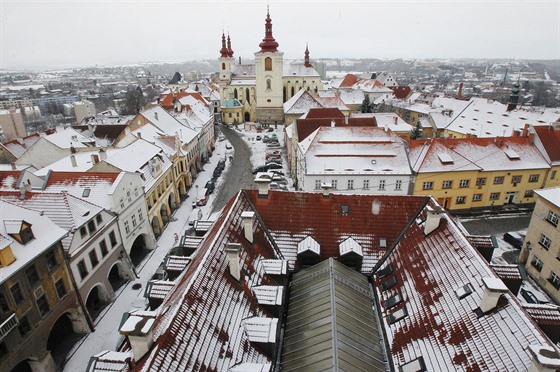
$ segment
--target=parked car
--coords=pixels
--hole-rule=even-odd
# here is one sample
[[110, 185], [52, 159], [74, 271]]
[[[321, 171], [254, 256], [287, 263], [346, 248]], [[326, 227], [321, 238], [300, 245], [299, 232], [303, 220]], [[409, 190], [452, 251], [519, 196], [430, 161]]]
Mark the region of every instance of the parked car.
[[278, 169], [282, 169], [283, 168], [281, 164], [275, 163], [270, 163], [266, 165], [268, 168], [268, 170]]
[[267, 129], [267, 132], [273, 132], [273, 128], [271, 127]]
[[258, 132], [256, 133], [260, 133], [263, 132], [263, 128], [262, 127], [258, 127], [256, 131]]
[[215, 188], [215, 179], [213, 178], [206, 183], [205, 187], [207, 190], [207, 194], [212, 194]]
[[260, 172], [267, 172], [268, 170], [268, 166], [264, 165], [260, 165], [255, 168], [254, 169], [252, 173], [255, 175], [256, 174]]
[[284, 173], [282, 171], [274, 169], [270, 170], [270, 174], [271, 173], [275, 175], [276, 175], [284, 176]]
[[271, 142], [267, 143], [266, 147], [269, 148], [279, 148], [282, 146], [278, 143], [280, 142]]
[[539, 304], [540, 302], [534, 294], [530, 291], [521, 288], [520, 292], [523, 298], [529, 303]]
[[216, 178], [220, 176], [222, 172], [222, 169], [220, 167], [216, 167], [213, 172], [213, 177]]
[[225, 167], [225, 161], [226, 163], [225, 159], [221, 159], [220, 161], [219, 159], [219, 163], [218, 161], [217, 167], [219, 167], [223, 170]]
[[282, 165], [282, 160], [280, 159], [269, 159], [265, 161], [265, 165], [266, 164], [274, 163]]
[[506, 232], [503, 236], [504, 241], [508, 242], [510, 244], [516, 248], [521, 249], [523, 244], [523, 237], [517, 233], [515, 232]]
[[205, 196], [201, 198], [197, 201], [196, 205], [199, 206], [205, 206], [207, 203], [209, 198], [207, 197], [209, 196]]
[[273, 190], [277, 189], [284, 190], [288, 190], [287, 185], [278, 183], [276, 182], [271, 182], [269, 186], [270, 189]]
[[273, 181], [280, 182], [285, 182], [286, 180], [284, 176], [280, 175], [273, 175], [272, 178]]
[[257, 134], [256, 139], [258, 141], [262, 139], [262, 136], [258, 135]]
[[225, 149], [232, 149], [232, 148], [231, 144], [227, 143], [225, 147], [227, 148]]
[[267, 149], [266, 154], [269, 155], [281, 155], [282, 153], [282, 151], [278, 149]]
[[265, 157], [266, 160], [271, 159], [281, 159], [281, 154], [266, 154]]
[[269, 142], [270, 141], [270, 137], [268, 135], [264, 135], [263, 139], [262, 137], [262, 142], [265, 143]]

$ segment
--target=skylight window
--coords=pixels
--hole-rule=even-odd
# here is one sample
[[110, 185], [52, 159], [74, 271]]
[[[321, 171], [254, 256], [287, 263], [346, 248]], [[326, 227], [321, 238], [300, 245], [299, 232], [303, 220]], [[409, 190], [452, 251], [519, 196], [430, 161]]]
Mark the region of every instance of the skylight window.
[[439, 159], [442, 164], [452, 164], [454, 163], [453, 159], [449, 154], [445, 153], [438, 153], [437, 155]]
[[505, 149], [504, 152], [508, 157], [511, 160], [519, 160], [521, 156], [512, 149], [508, 148], [509, 149]]
[[403, 298], [401, 294], [399, 293], [395, 295], [387, 299], [387, 300], [384, 305], [385, 309], [386, 310], [390, 309], [397, 305], [403, 301]]
[[458, 298], [461, 299], [462, 299], [472, 294], [473, 290], [472, 285], [469, 283], [465, 285], [456, 289], [455, 292]]
[[404, 307], [392, 313], [387, 316], [387, 321], [388, 319], [389, 324], [393, 324], [399, 321], [407, 316], [408, 314], [406, 307]]
[[82, 197], [88, 197], [90, 194], [91, 189], [89, 188], [87, 188], [83, 190]]
[[401, 371], [399, 372], [421, 372], [426, 371], [426, 367], [422, 356], [420, 356], [420, 357], [400, 366], [399, 370]]
[[[385, 237], [381, 237], [380, 239], [379, 237], [379, 247], [382, 248], [386, 248], [387, 246], [387, 239]], [[389, 265], [388, 267], [390, 267]]]
[[393, 287], [397, 284], [397, 280], [395, 276], [392, 276], [391, 278], [382, 283], [382, 291], [385, 291]]
[[380, 269], [377, 273], [377, 277], [380, 279], [381, 279], [387, 276], [393, 272], [393, 269], [391, 265], [389, 265], [387, 266], [381, 270]]

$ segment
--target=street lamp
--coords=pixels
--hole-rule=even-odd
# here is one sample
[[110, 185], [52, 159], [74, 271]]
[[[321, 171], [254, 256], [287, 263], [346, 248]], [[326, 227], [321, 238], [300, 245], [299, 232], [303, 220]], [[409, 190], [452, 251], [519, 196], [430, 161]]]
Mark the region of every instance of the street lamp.
[[197, 197], [198, 200], [199, 192], [198, 194], [199, 186], [200, 185], [195, 185]]

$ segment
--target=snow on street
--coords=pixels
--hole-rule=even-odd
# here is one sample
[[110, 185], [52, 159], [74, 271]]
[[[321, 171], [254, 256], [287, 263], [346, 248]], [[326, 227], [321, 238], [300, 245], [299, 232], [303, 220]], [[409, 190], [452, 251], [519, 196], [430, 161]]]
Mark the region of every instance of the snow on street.
[[[64, 370], [70, 372], [82, 372], [86, 370], [90, 357], [104, 350], [115, 350], [122, 341], [122, 337], [119, 333], [119, 328], [123, 314], [135, 309], [146, 309], [148, 303], [144, 295], [146, 284], [151, 278], [169, 251], [175, 243], [174, 234], [182, 235], [188, 227], [187, 221], [193, 209], [192, 204], [197, 198], [197, 192], [202, 193], [206, 182], [212, 178], [213, 171], [220, 159], [233, 151], [225, 148], [227, 141], [216, 141], [216, 148], [208, 163], [203, 166], [203, 171], [199, 173], [188, 193], [188, 197], [174, 213], [173, 217], [158, 240], [156, 249], [149, 253], [136, 269], [138, 279], [128, 282], [117, 291], [115, 300], [107, 306], [95, 320], [95, 331], [83, 337], [68, 354]], [[215, 196], [214, 192], [205, 206], [201, 207], [203, 214], [203, 220], [212, 219], [210, 215]], [[230, 162], [226, 162], [226, 168], [216, 183], [217, 190], [223, 182], [222, 178], [230, 165]], [[133, 284], [141, 284], [140, 289], [133, 289]]]

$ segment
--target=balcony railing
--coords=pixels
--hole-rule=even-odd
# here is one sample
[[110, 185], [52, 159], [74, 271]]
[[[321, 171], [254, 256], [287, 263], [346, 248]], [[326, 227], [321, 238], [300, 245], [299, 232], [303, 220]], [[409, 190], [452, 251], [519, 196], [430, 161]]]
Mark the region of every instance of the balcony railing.
[[0, 326], [0, 341], [2, 341], [6, 335], [18, 325], [18, 320], [15, 314], [16, 313], [14, 313], [5, 320]]

